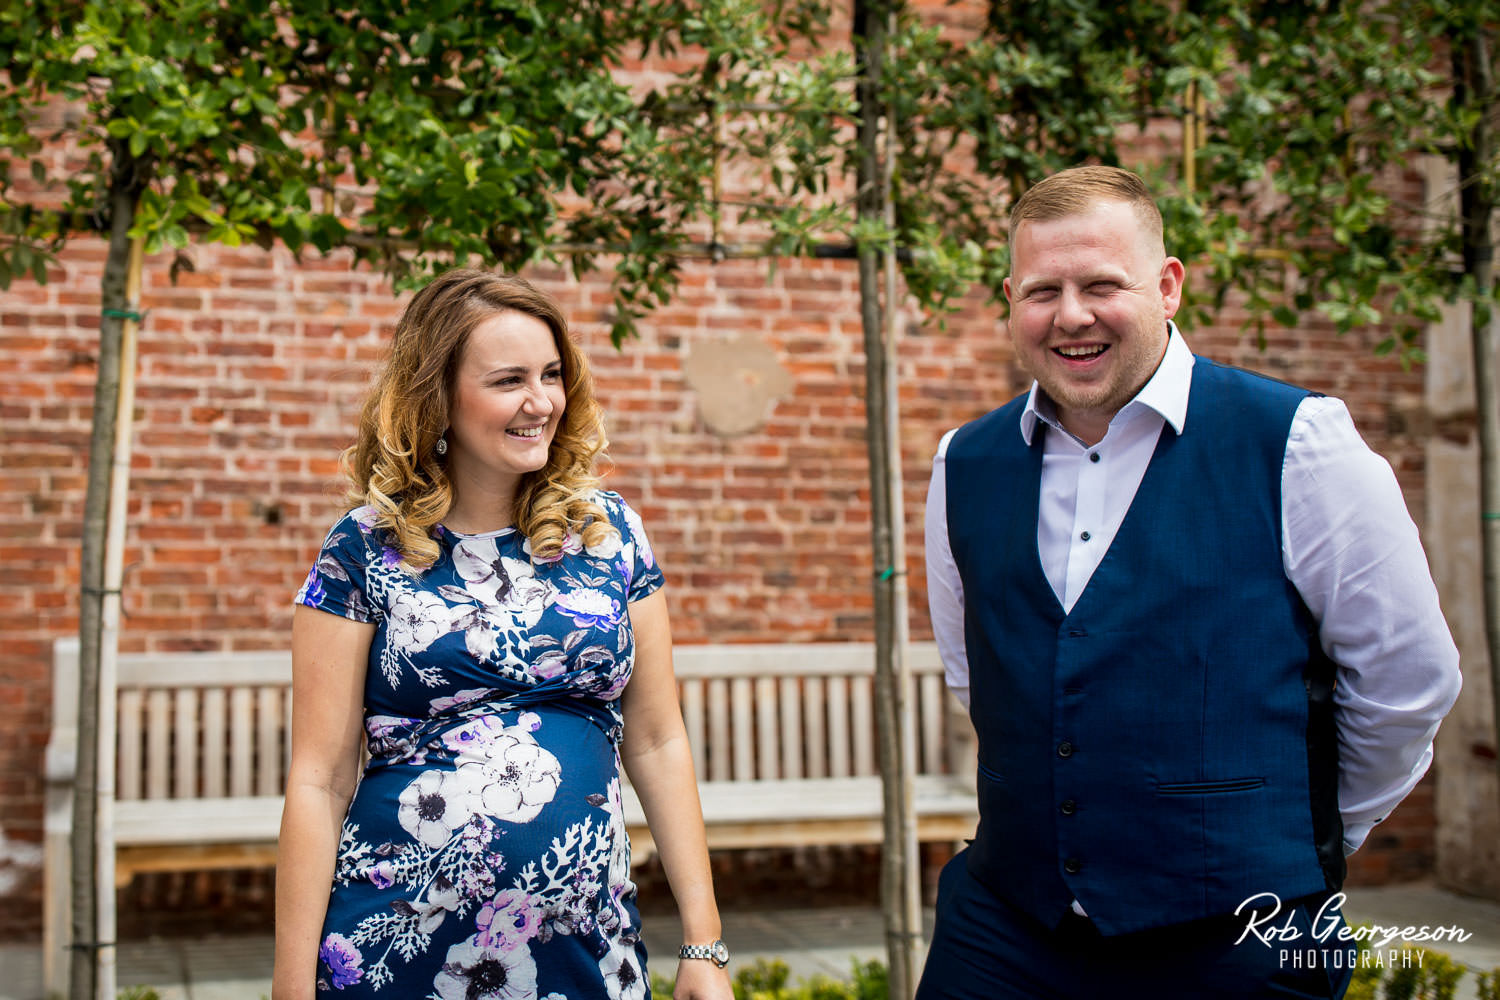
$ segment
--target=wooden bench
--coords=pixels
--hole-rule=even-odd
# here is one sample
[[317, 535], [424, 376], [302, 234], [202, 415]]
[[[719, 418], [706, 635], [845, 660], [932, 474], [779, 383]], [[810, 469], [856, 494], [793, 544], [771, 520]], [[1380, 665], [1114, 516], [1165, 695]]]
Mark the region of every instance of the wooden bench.
[[[877, 767], [872, 645], [852, 643], [678, 646], [673, 659], [700, 788], [711, 849], [881, 843], [882, 792]], [[291, 654], [283, 652], [121, 654], [118, 667], [116, 800], [114, 806], [116, 884], [123, 887], [142, 872], [273, 866], [289, 750]], [[967, 718], [945, 689], [934, 643], [916, 643], [908, 649], [915, 682], [916, 806], [920, 841], [955, 841], [972, 834], [976, 820], [972, 734]], [[69, 840], [76, 742], [77, 642], [68, 638], [55, 644], [53, 722], [48, 750], [44, 928], [48, 989], [59, 985], [67, 931]], [[638, 802], [627, 785], [625, 811], [635, 861], [649, 859], [655, 849]]]

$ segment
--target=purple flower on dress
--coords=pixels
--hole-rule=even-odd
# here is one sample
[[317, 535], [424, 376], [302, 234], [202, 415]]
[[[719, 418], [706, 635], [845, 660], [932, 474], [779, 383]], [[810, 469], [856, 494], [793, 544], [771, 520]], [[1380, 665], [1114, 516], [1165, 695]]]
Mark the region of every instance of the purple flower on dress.
[[579, 628], [612, 628], [619, 623], [621, 615], [619, 602], [600, 591], [592, 589], [581, 589], [557, 594], [556, 606], [572, 619]]
[[504, 732], [504, 726], [500, 720], [491, 716], [482, 716], [444, 733], [441, 739], [444, 746], [457, 753], [484, 746]]
[[309, 570], [303, 588], [302, 604], [316, 608], [321, 605], [326, 596], [326, 592], [323, 587], [321, 578], [315, 566]]
[[402, 558], [401, 553], [396, 549], [390, 546], [386, 545], [382, 547], [381, 557], [382, 565], [386, 567], [391, 567], [399, 564]]
[[559, 650], [549, 650], [539, 655], [531, 664], [531, 670], [539, 679], [548, 680], [561, 675], [566, 671], [567, 654]]
[[386, 889], [394, 884], [394, 867], [389, 860], [377, 863], [370, 871], [371, 882], [379, 889]]
[[333, 988], [342, 990], [360, 981], [363, 976], [361, 953], [349, 940], [336, 932], [325, 937], [319, 951], [319, 957], [329, 970]]
[[513, 948], [523, 945], [535, 936], [541, 925], [541, 912], [524, 890], [508, 889], [500, 892], [484, 904], [476, 916], [476, 922], [479, 932], [474, 940], [482, 947]]

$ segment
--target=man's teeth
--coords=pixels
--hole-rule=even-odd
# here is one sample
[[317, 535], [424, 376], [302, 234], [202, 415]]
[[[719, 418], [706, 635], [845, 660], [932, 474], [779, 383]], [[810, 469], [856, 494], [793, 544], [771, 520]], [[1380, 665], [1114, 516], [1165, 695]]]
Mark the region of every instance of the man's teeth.
[[1058, 347], [1056, 350], [1065, 357], [1085, 357], [1099, 354], [1106, 350], [1107, 345], [1090, 345], [1088, 346], [1074, 346]]
[[524, 429], [510, 429], [507, 433], [517, 436], [528, 438], [536, 438], [541, 436], [544, 428], [539, 427]]

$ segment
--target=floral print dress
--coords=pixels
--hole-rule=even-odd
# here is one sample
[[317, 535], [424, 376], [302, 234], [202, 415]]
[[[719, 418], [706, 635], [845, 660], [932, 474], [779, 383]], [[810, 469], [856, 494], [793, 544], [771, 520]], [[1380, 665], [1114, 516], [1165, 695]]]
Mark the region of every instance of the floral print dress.
[[627, 606], [663, 585], [640, 519], [617, 494], [601, 491], [596, 496], [619, 535], [591, 548], [571, 533], [557, 559], [533, 559], [528, 541], [513, 529], [469, 536], [434, 528], [442, 555], [420, 576], [403, 570], [367, 507], [353, 510], [334, 525], [296, 601], [376, 627], [365, 687], [365, 723], [370, 759], [345, 818], [319, 956], [319, 988], [341, 996], [473, 1000], [642, 1000], [650, 996], [621, 807], [619, 750], [622, 722], [618, 699], [632, 671], [634, 648]]

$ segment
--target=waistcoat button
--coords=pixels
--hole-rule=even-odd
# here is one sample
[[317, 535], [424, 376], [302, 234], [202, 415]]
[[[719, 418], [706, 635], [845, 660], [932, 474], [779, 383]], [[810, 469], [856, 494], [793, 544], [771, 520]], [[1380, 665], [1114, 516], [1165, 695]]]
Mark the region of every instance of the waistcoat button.
[[1073, 815], [1077, 809], [1077, 805], [1074, 799], [1066, 799], [1061, 802], [1059, 809], [1063, 815]]
[[1059, 757], [1067, 758], [1073, 754], [1075, 747], [1070, 741], [1064, 741], [1057, 746], [1057, 753]]
[[1064, 871], [1069, 874], [1077, 874], [1082, 870], [1083, 864], [1080, 859], [1073, 857], [1065, 860], [1064, 865]]

